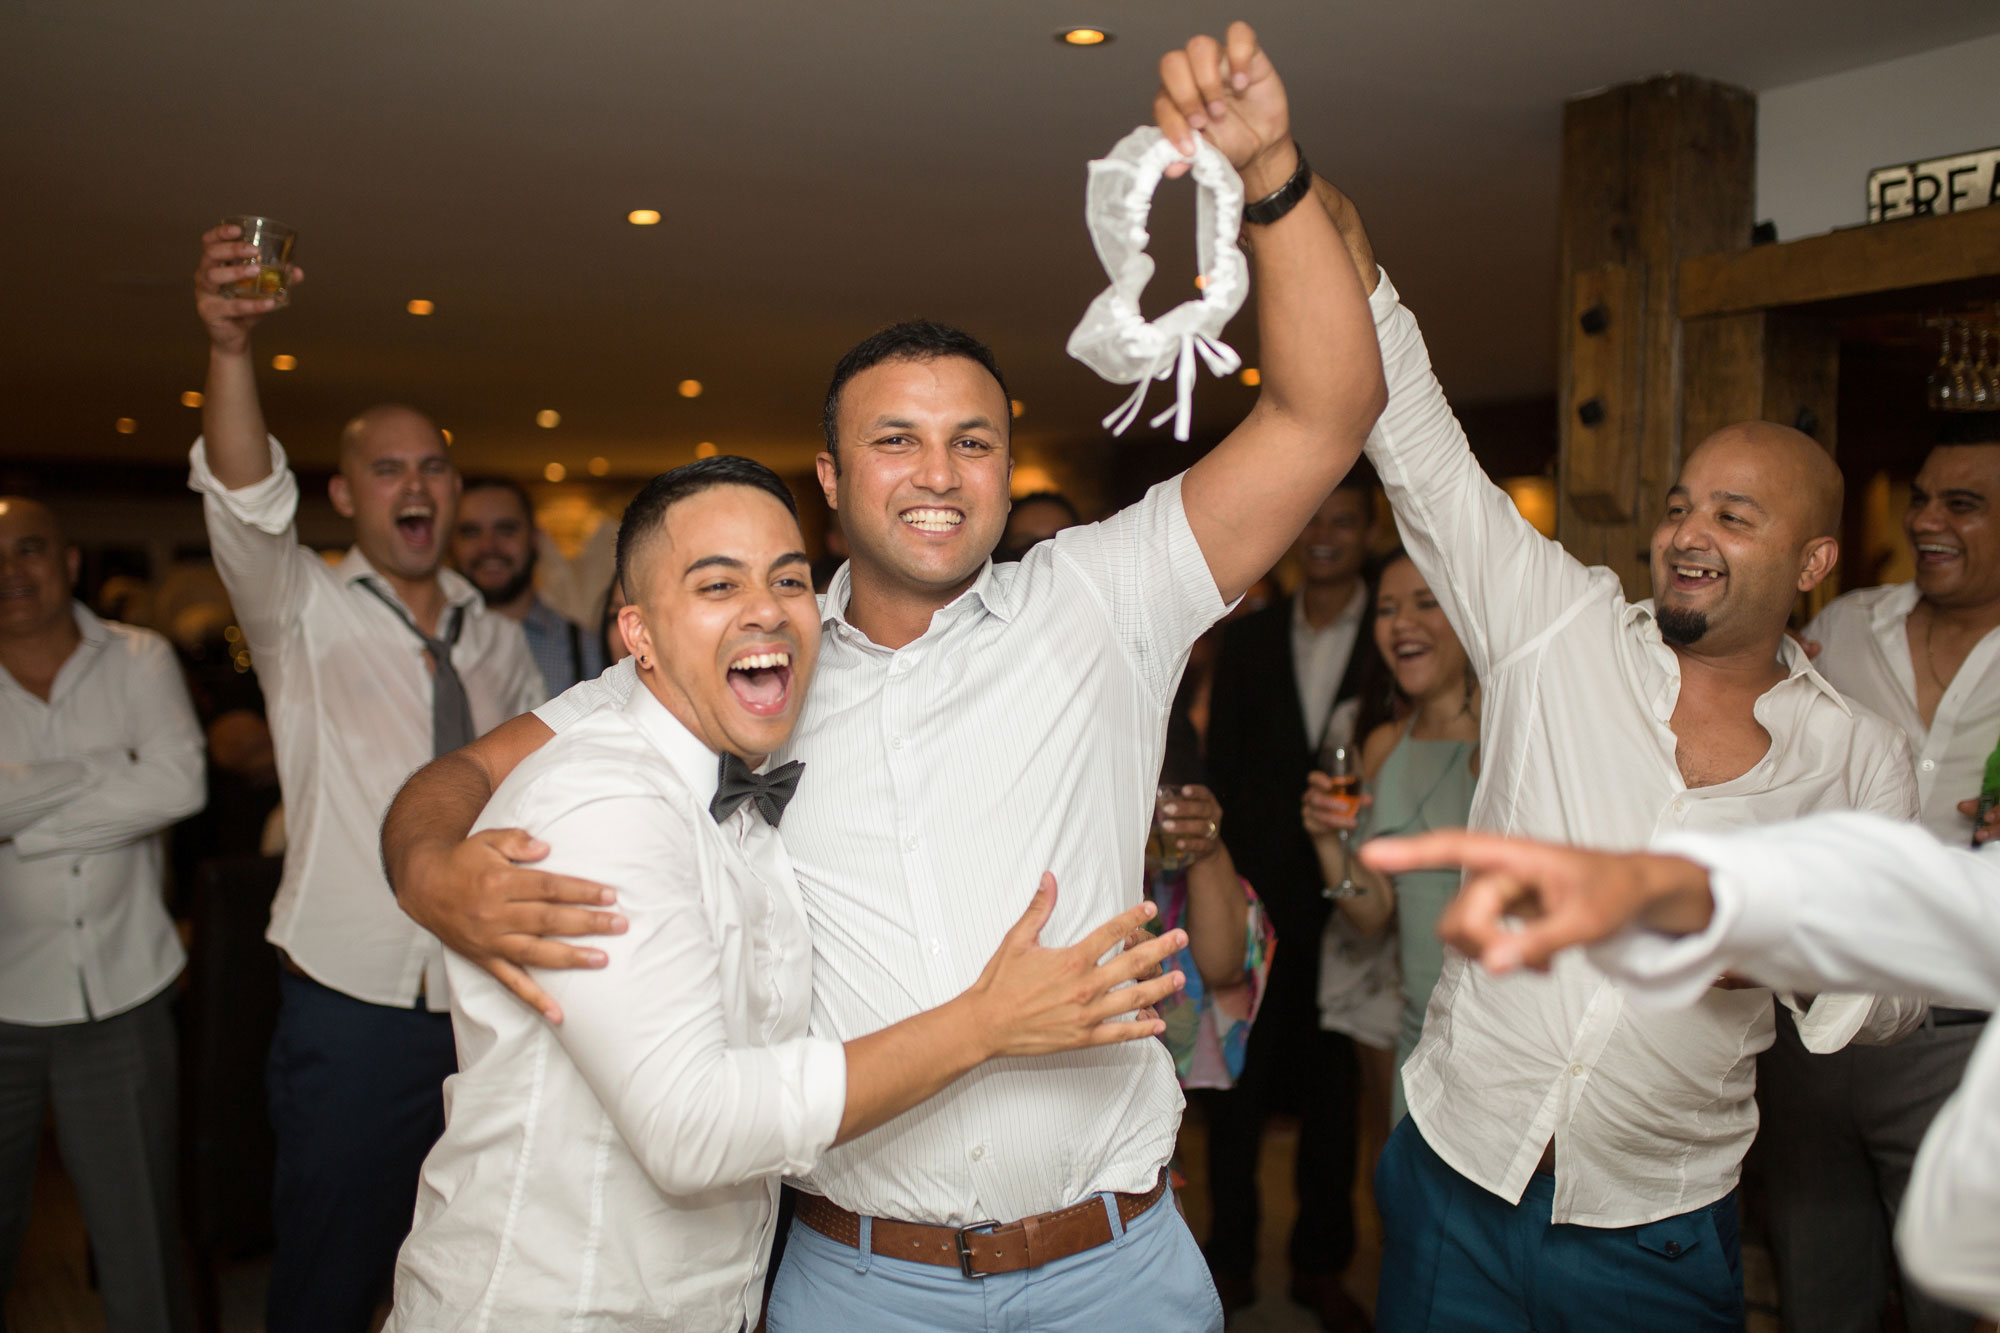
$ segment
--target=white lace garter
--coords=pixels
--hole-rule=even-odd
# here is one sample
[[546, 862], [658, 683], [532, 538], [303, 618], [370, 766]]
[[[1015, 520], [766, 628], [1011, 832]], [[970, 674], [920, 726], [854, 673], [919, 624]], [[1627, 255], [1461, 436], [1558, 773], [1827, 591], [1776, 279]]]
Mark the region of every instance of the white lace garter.
[[1188, 439], [1197, 355], [1217, 377], [1234, 373], [1241, 357], [1218, 337], [1241, 306], [1248, 290], [1248, 266], [1237, 241], [1243, 204], [1241, 180], [1222, 152], [1197, 135], [1191, 173], [1199, 189], [1196, 220], [1197, 256], [1204, 283], [1199, 299], [1187, 300], [1151, 323], [1142, 316], [1138, 300], [1155, 270], [1147, 224], [1154, 194], [1169, 163], [1187, 160], [1156, 127], [1145, 126], [1125, 136], [1105, 158], [1090, 162], [1085, 219], [1111, 284], [1092, 303], [1068, 340], [1067, 351], [1110, 382], [1136, 385], [1128, 399], [1102, 423], [1119, 435], [1138, 417], [1151, 381], [1177, 374], [1176, 401], [1149, 422], [1155, 429], [1172, 417], [1176, 439]]

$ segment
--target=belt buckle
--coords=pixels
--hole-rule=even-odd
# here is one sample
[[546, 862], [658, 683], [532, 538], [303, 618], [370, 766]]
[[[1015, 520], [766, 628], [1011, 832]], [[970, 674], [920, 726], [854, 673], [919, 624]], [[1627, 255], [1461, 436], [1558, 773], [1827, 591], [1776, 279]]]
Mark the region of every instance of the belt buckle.
[[1001, 1224], [989, 1219], [964, 1225], [955, 1230], [954, 1239], [959, 1267], [963, 1276], [969, 1279], [982, 1279], [993, 1274], [977, 1271], [973, 1267], [973, 1257], [967, 1241], [967, 1233], [982, 1231], [990, 1233]]

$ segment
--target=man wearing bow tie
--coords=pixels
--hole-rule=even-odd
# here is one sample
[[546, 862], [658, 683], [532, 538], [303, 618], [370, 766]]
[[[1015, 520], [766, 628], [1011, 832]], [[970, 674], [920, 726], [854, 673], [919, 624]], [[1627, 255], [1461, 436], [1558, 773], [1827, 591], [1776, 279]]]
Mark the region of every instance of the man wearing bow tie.
[[812, 990], [811, 943], [798, 883], [777, 830], [803, 775], [798, 761], [760, 772], [792, 733], [819, 653], [820, 621], [791, 497], [780, 478], [754, 461], [724, 456], [656, 477], [629, 507], [617, 541], [620, 582], [636, 599], [620, 613], [638, 680], [622, 706], [597, 710], [515, 769], [480, 815], [480, 827], [532, 827], [548, 846], [550, 866], [618, 888], [629, 927], [599, 942], [614, 966], [549, 976], [569, 1020], [553, 1028], [472, 962], [448, 957], [462, 1070], [448, 1084], [449, 1125], [424, 1167], [413, 1230], [398, 1263], [395, 1329], [543, 1328], [586, 1310], [591, 1326], [733, 1333], [756, 1320], [782, 1172], [804, 1172], [831, 1146], [869, 1131], [994, 1055], [1035, 1056], [1153, 1037], [1159, 1020], [1106, 1021], [1172, 993], [1179, 973], [1106, 992], [1152, 972], [1183, 931], [1096, 962], [1151, 913], [1128, 910], [1067, 949], [1042, 949], [1035, 939], [1055, 902], [1046, 882], [976, 978], [943, 1003], [847, 1043], [806, 1033]]
[[[1252, 413], [1203, 460], [1107, 521], [1070, 528], [1008, 565], [991, 562], [1007, 521], [1012, 462], [1009, 394], [990, 350], [965, 333], [920, 321], [867, 338], [839, 361], [826, 399], [818, 477], [852, 550], [824, 596], [825, 656], [793, 748], [813, 767], [783, 828], [813, 929], [812, 1031], [844, 1038], [870, 1033], [954, 996], [1013, 923], [1023, 882], [1051, 868], [1064, 888], [1048, 933], [1067, 940], [1137, 897], [1170, 704], [1192, 643], [1277, 560], [1357, 455], [1385, 394], [1358, 277], [1324, 209], [1299, 205], [1311, 175], [1292, 140], [1283, 86], [1248, 25], [1234, 24], [1224, 45], [1204, 36], [1165, 56], [1153, 109], [1164, 132], [1189, 154], [1199, 133], [1228, 155], [1243, 177], [1256, 278], [1263, 389]], [[1182, 1098], [1167, 1052], [1136, 1043], [1112, 1050], [987, 1065], [864, 1140], [829, 1151], [808, 1174], [769, 1314], [772, 1333], [858, 1329], [876, 1333], [1012, 1327], [1221, 1329], [1222, 1310], [1196, 1244], [1158, 1186], [1179, 1126]], [[405, 908], [497, 974], [523, 980], [519, 965], [576, 967], [575, 950], [535, 936], [573, 929], [578, 912], [546, 898], [606, 904], [595, 887], [507, 865], [535, 855], [522, 834], [494, 831], [463, 845], [468, 801], [530, 750], [634, 693], [630, 670], [613, 669], [414, 778], [384, 825], [384, 849]]]

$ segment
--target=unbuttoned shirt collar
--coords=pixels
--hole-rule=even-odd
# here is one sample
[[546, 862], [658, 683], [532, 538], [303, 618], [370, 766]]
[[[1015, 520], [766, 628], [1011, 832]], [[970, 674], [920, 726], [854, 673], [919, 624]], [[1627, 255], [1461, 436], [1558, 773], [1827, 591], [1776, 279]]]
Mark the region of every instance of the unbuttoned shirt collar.
[[[1640, 632], [1668, 673], [1652, 697], [1653, 712], [1663, 721], [1670, 719], [1677, 704], [1681, 678], [1679, 654], [1664, 639], [1659, 629], [1653, 598], [1626, 604], [1620, 619], [1628, 627], [1640, 621]], [[1779, 654], [1787, 669], [1786, 678], [1765, 692], [1766, 697], [1779, 688], [1796, 688], [1795, 683], [1803, 679], [1807, 687], [1815, 689], [1832, 701], [1845, 715], [1852, 716], [1852, 709], [1845, 698], [1820, 675], [1799, 643], [1787, 634], [1780, 637]]]
[[672, 765], [678, 775], [704, 808], [713, 800], [719, 781], [719, 764], [717, 752], [711, 749], [659, 700], [641, 678], [632, 690], [624, 709], [632, 724]]
[[[1005, 591], [999, 586], [993, 561], [989, 557], [969, 588], [935, 612], [924, 634], [912, 642], [919, 642], [966, 615], [982, 611], [1005, 621], [1013, 619], [1013, 610]], [[843, 563], [835, 573], [820, 601], [823, 627], [843, 641], [881, 653], [897, 651], [876, 643], [863, 631], [849, 621], [845, 613], [852, 593], [851, 561]]]
[[[415, 614], [402, 599], [392, 583], [375, 568], [358, 545], [350, 548], [334, 568], [345, 583], [369, 581], [386, 593], [415, 621]], [[483, 603], [483, 597], [471, 582], [447, 567], [440, 566], [435, 575], [445, 596], [444, 610], [454, 607], [466, 608]]]

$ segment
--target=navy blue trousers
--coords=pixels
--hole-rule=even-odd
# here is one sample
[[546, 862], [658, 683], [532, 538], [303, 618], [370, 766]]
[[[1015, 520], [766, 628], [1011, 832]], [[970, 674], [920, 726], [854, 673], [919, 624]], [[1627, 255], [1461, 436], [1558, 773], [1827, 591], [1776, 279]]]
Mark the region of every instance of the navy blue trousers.
[[389, 1295], [396, 1255], [411, 1226], [420, 1164], [445, 1127], [441, 1084], [457, 1067], [449, 1015], [369, 1004], [286, 970], [281, 977], [282, 1002], [267, 1068], [267, 1090], [276, 1146], [273, 1216], [276, 1241], [267, 1307], [268, 1333], [366, 1333], [377, 1305]]
[[1554, 1178], [1536, 1174], [1518, 1204], [1510, 1203], [1466, 1179], [1439, 1158], [1407, 1115], [1392, 1134], [1376, 1172], [1376, 1196], [1383, 1216], [1385, 1245], [1376, 1322], [1381, 1333], [1742, 1333], [1744, 1309], [1736, 1194], [1684, 1214], [1633, 1227], [1603, 1228], [1551, 1223]]

